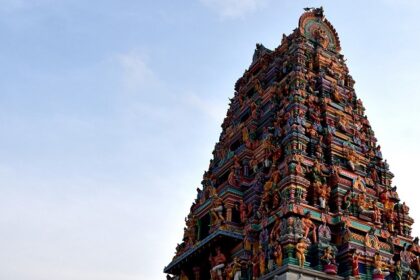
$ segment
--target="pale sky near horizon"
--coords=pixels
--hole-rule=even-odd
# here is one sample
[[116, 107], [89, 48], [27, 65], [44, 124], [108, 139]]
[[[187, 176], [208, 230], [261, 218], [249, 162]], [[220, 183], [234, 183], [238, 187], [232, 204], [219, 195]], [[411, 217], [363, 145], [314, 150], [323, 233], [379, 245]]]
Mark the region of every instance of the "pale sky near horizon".
[[[414, 0], [340, 1], [210, 0], [162, 1], [0, 0], [0, 72], [0, 280], [152, 280], [165, 279], [162, 270], [171, 260], [177, 243], [181, 241], [184, 221], [211, 156], [236, 81], [250, 64], [256, 42], [272, 49], [279, 44], [283, 33], [289, 34], [297, 25], [303, 7], [323, 5], [327, 17], [335, 27], [340, 37], [343, 53], [356, 84], [356, 94], [363, 100], [367, 115], [393, 172], [400, 197], [411, 209], [411, 216], [420, 223], [419, 185], [417, 162], [420, 158], [418, 146], [420, 134], [420, 88], [418, 83], [420, 74], [420, 3]], [[412, 236], [420, 235], [420, 225], [415, 223]]]

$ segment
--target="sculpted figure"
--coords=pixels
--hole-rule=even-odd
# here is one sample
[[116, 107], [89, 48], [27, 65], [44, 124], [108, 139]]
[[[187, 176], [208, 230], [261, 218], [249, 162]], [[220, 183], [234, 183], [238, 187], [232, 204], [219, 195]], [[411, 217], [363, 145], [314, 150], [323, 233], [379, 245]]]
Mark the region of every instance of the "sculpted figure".
[[227, 280], [240, 280], [241, 278], [241, 263], [238, 257], [235, 257], [232, 263], [227, 267], [225, 271]]
[[356, 167], [356, 165], [358, 161], [358, 156], [356, 152], [352, 149], [348, 147], [344, 147], [343, 149], [343, 153], [346, 157], [348, 164], [351, 170], [354, 171]]
[[366, 233], [364, 242], [366, 247], [372, 248], [378, 250], [380, 249], [379, 245], [379, 241], [378, 237], [375, 234], [375, 229], [372, 227], [368, 233]]
[[308, 238], [308, 235], [311, 230], [312, 230], [312, 234], [313, 242], [316, 243], [317, 243], [316, 226], [311, 220], [311, 216], [310, 212], [306, 212], [305, 216], [301, 219], [302, 224], [302, 228], [304, 232], [304, 238]]
[[403, 272], [402, 268], [401, 261], [402, 260], [398, 259], [395, 264], [394, 268], [395, 276], [395, 280], [402, 280]]
[[341, 130], [345, 132], [349, 132], [348, 129], [348, 120], [344, 117], [341, 115], [339, 115], [338, 118], [337, 127], [341, 129]]
[[337, 268], [335, 260], [335, 257], [331, 246], [327, 246], [324, 250], [324, 254], [322, 255], [320, 259], [324, 266], [324, 272], [328, 274], [337, 274]]
[[373, 216], [374, 222], [380, 224], [381, 222], [381, 211], [377, 205], [376, 202], [373, 205]]
[[327, 243], [331, 241], [331, 231], [327, 224], [327, 219], [324, 214], [323, 216], [322, 214], [322, 219], [323, 223], [318, 228], [318, 237], [321, 243]]
[[388, 229], [390, 232], [394, 232], [394, 226], [397, 219], [397, 217], [395, 212], [392, 208], [385, 210], [385, 214], [386, 220], [388, 224]]
[[409, 207], [407, 206], [405, 202], [403, 202], [402, 206], [401, 210], [402, 208], [402, 213], [406, 215], [408, 215], [409, 211]]
[[325, 248], [324, 253], [321, 257], [321, 261], [325, 264], [335, 264], [335, 258], [333, 254], [332, 250], [333, 249], [329, 246]]
[[276, 219], [273, 227], [270, 234], [270, 239], [273, 240], [277, 240], [280, 235], [281, 231], [281, 226], [282, 224], [281, 219], [280, 217], [276, 215]]
[[364, 184], [362, 179], [359, 175], [354, 182], [353, 185], [353, 187], [354, 189], [359, 190], [363, 192], [367, 191], [366, 190], [364, 186]]
[[251, 116], [253, 120], [259, 119], [258, 118], [258, 108], [256, 103], [254, 102], [253, 101], [250, 105], [251, 112]]
[[272, 173], [271, 178], [274, 185], [276, 185], [280, 182], [281, 174], [279, 170], [273, 166], [274, 171]]
[[262, 205], [266, 211], [269, 211], [269, 206], [268, 206], [270, 202], [271, 198], [271, 192], [273, 185], [271, 178], [264, 184], [264, 189], [261, 202], [262, 204]]
[[282, 253], [282, 247], [280, 243], [279, 242], [275, 242], [274, 252], [275, 262], [277, 266], [277, 267], [281, 267], [282, 265], [283, 254]]
[[217, 224], [225, 222], [225, 220], [223, 216], [223, 201], [217, 194], [213, 194], [212, 199], [210, 212], [211, 218], [211, 225], [217, 225]]
[[337, 85], [334, 85], [333, 89], [332, 90], [332, 96], [333, 100], [339, 103], [343, 102], [343, 98], [338, 89]]
[[258, 162], [255, 155], [254, 155], [250, 161], [249, 163], [254, 173], [257, 173], [258, 169]]
[[242, 131], [242, 139], [245, 144], [247, 148], [251, 148], [252, 145], [251, 144], [249, 133], [249, 132], [248, 128], [244, 126], [241, 131]]
[[240, 201], [239, 209], [240, 215], [240, 219], [241, 223], [245, 223], [247, 219], [247, 209], [248, 209], [246, 204], [244, 202], [242, 198]]
[[325, 183], [321, 185], [318, 190], [319, 200], [320, 207], [321, 209], [325, 209], [326, 208], [328, 199], [331, 191], [330, 187], [326, 184]]
[[251, 229], [250, 225], [245, 227], [244, 240], [244, 250], [247, 251], [251, 251], [252, 247], [252, 241], [253, 243]]
[[352, 274], [356, 279], [360, 279], [359, 264], [359, 260], [360, 254], [355, 251], [357, 250], [354, 250], [352, 256]]
[[229, 185], [234, 186], [232, 187], [237, 187], [239, 182], [239, 180], [238, 180], [236, 172], [235, 167], [231, 167], [230, 173], [229, 173], [228, 177], [228, 181]]
[[209, 260], [212, 267], [210, 272], [212, 280], [223, 280], [222, 274], [222, 270], [225, 266], [226, 258], [224, 254], [221, 251], [220, 247], [217, 247], [216, 250], [216, 254], [217, 255], [213, 256], [210, 254]]
[[386, 267], [385, 263], [382, 259], [382, 258], [379, 253], [380, 252], [376, 252], [374, 258], [374, 274], [377, 274], [382, 275], [385, 277], [389, 275], [390, 273]]
[[342, 207], [344, 211], [348, 211], [351, 205], [351, 200], [352, 202], [351, 196], [351, 192], [349, 189], [343, 198], [343, 203]]
[[296, 257], [298, 260], [299, 266], [303, 268], [306, 259], [305, 254], [305, 250], [306, 250], [308, 246], [304, 239], [302, 238], [300, 238], [298, 243], [296, 245]]

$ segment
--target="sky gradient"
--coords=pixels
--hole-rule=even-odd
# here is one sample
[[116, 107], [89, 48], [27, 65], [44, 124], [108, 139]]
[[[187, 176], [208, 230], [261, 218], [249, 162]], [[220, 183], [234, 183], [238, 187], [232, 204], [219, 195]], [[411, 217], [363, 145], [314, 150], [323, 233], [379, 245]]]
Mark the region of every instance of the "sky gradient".
[[337, 30], [350, 72], [356, 81], [356, 94], [363, 100], [367, 115], [393, 172], [400, 197], [411, 209], [411, 215], [418, 222], [413, 229], [413, 237], [420, 234], [420, 213], [418, 172], [420, 125], [419, 48], [420, 42], [419, 3], [413, 0], [339, 1], [209, 0], [165, 1], [0, 0], [0, 64], [0, 241], [0, 279], [9, 280], [153, 280], [164, 279], [163, 267], [169, 263], [183, 234], [184, 218], [188, 212], [221, 131], [221, 125], [236, 81], [250, 64], [256, 42], [272, 49], [279, 45], [283, 33], [290, 34], [296, 26], [303, 7], [323, 5], [327, 17]]

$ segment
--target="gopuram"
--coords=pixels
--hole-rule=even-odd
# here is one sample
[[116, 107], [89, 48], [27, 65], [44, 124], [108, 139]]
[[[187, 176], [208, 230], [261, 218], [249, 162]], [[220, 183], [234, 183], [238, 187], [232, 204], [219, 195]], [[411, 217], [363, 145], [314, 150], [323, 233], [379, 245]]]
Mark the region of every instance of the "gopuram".
[[235, 84], [235, 93], [223, 123], [221, 134], [208, 169], [204, 174], [201, 188], [197, 188], [197, 196], [185, 221], [183, 241], [177, 245], [174, 258], [164, 269], [168, 279], [189, 280], [324, 279], [420, 279], [420, 268], [418, 239], [411, 236], [412, 219], [409, 215], [409, 207], [399, 199], [396, 188], [391, 185], [393, 177], [365, 113], [362, 102], [355, 94], [354, 83], [340, 51], [340, 41], [334, 28], [325, 17], [322, 8], [307, 8], [299, 20], [299, 26], [289, 36], [283, 35], [280, 46], [271, 51], [258, 43], [250, 67]]

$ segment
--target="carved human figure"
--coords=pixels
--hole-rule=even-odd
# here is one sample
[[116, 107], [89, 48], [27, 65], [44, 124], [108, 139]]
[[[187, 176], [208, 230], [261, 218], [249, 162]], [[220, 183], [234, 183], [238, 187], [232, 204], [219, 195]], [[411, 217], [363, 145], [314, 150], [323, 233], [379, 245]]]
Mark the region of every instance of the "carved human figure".
[[271, 178], [264, 184], [263, 191], [262, 199], [261, 201], [262, 205], [266, 211], [268, 211], [270, 210], [268, 205], [270, 204], [272, 192], [271, 192], [273, 185]]
[[250, 161], [249, 163], [254, 173], [257, 173], [258, 169], [258, 159], [257, 161], [255, 154]]
[[327, 246], [324, 250], [324, 252], [320, 259], [321, 259], [321, 262], [325, 265], [335, 264], [335, 257], [332, 250], [331, 246]]
[[322, 219], [321, 217], [323, 223], [318, 227], [318, 237], [320, 241], [320, 242], [327, 243], [331, 241], [331, 229], [328, 227], [327, 222], [327, 217], [324, 215], [322, 215]]
[[295, 248], [296, 250], [296, 257], [298, 261], [298, 263], [300, 267], [304, 267], [304, 264], [306, 259], [305, 252], [308, 247], [308, 245], [303, 238], [300, 238]]
[[359, 265], [359, 261], [360, 255], [355, 249], [352, 254], [352, 276], [356, 278], [356, 279], [360, 279]]
[[332, 96], [333, 100], [339, 103], [343, 102], [343, 98], [338, 89], [337, 85], [335, 84], [332, 89]]
[[357, 202], [359, 209], [360, 213], [367, 214], [371, 214], [374, 212], [369, 210], [369, 203], [368, 201], [365, 193], [361, 193], [358, 195]]
[[375, 228], [373, 227], [369, 230], [370, 231], [366, 233], [364, 241], [365, 246], [369, 248], [373, 248], [374, 249], [379, 250], [380, 246], [379, 244], [379, 240], [377, 236], [375, 234]]
[[358, 156], [356, 152], [352, 149], [348, 147], [344, 147], [346, 148], [343, 148], [343, 152], [346, 157], [348, 165], [352, 171], [354, 171], [356, 167], [356, 165], [358, 161]]
[[249, 226], [245, 226], [244, 241], [244, 250], [250, 252], [252, 248], [252, 238], [251, 227]]
[[213, 193], [212, 199], [210, 213], [212, 219], [211, 220], [211, 225], [217, 225], [217, 224], [225, 222], [225, 219], [223, 215], [223, 200], [215, 193], [214, 195]]
[[313, 242], [316, 243], [317, 243], [316, 226], [311, 220], [311, 216], [310, 212], [306, 212], [305, 216], [301, 219], [302, 224], [302, 228], [304, 232], [304, 234], [303, 236], [305, 239], [309, 237], [308, 236], [311, 230], [312, 230], [312, 234]]
[[327, 203], [330, 193], [331, 190], [330, 187], [326, 184], [325, 183], [321, 185], [318, 190], [319, 200], [320, 207], [321, 209], [325, 209], [327, 205]]
[[282, 224], [281, 219], [280, 217], [276, 215], [275, 222], [271, 231], [270, 235], [270, 239], [275, 241], [279, 238], [281, 231], [281, 226]]
[[318, 28], [314, 30], [314, 34], [313, 34], [316, 40], [322, 47], [326, 48], [328, 45], [328, 36], [325, 30], [320, 27], [318, 27]]
[[245, 146], [248, 148], [251, 148], [252, 147], [252, 143], [249, 135], [249, 131], [247, 127], [245, 126], [244, 126], [241, 131], [242, 133], [242, 140], [244, 144], [245, 142]]
[[274, 250], [274, 254], [275, 262], [277, 266], [277, 267], [281, 267], [282, 265], [283, 258], [282, 247], [280, 243], [279, 242], [275, 242]]
[[227, 280], [240, 280], [241, 276], [241, 269], [242, 265], [238, 257], [235, 257], [232, 263], [228, 265], [228, 266], [225, 271], [226, 277]]
[[360, 176], [356, 176], [358, 177], [354, 180], [353, 187], [354, 189], [359, 190], [363, 192], [367, 191], [366, 190], [364, 186], [364, 184], [363, 180]]
[[342, 207], [345, 212], [347, 212], [349, 209], [351, 205], [351, 192], [349, 189], [344, 196], [343, 198], [343, 202]]
[[385, 215], [388, 227], [388, 229], [390, 232], [394, 232], [394, 228], [397, 217], [395, 212], [392, 208], [385, 210]]
[[277, 186], [277, 185], [280, 181], [281, 175], [280, 171], [273, 165], [274, 170], [273, 171], [271, 175], [271, 177], [273, 184]]
[[231, 167], [230, 174], [229, 172], [228, 179], [228, 184], [234, 187], [237, 187], [239, 184], [239, 182], [236, 170], [235, 171], [235, 167]]
[[409, 211], [409, 207], [407, 206], [405, 202], [403, 202], [401, 209], [402, 209], [402, 213], [406, 215], [408, 215]]
[[258, 108], [256, 103], [254, 102], [253, 101], [250, 105], [251, 113], [251, 117], [253, 120], [257, 120], [258, 118]]
[[212, 280], [223, 280], [222, 274], [222, 270], [225, 266], [226, 259], [225, 255], [221, 252], [221, 248], [217, 246], [216, 251], [216, 255], [214, 256], [213, 257], [211, 253], [209, 259], [212, 268], [211, 269], [210, 273], [211, 277]]
[[374, 274], [377, 274], [382, 275], [385, 277], [389, 275], [390, 273], [386, 267], [386, 265], [379, 253], [380, 252], [376, 252], [374, 256]]
[[402, 280], [403, 275], [403, 271], [401, 263], [401, 261], [402, 260], [398, 259], [395, 264], [394, 267], [395, 276], [395, 280]]
[[374, 223], [376, 223], [380, 224], [381, 222], [381, 217], [382, 217], [380, 208], [377, 205], [375, 201], [373, 204], [373, 217]]

